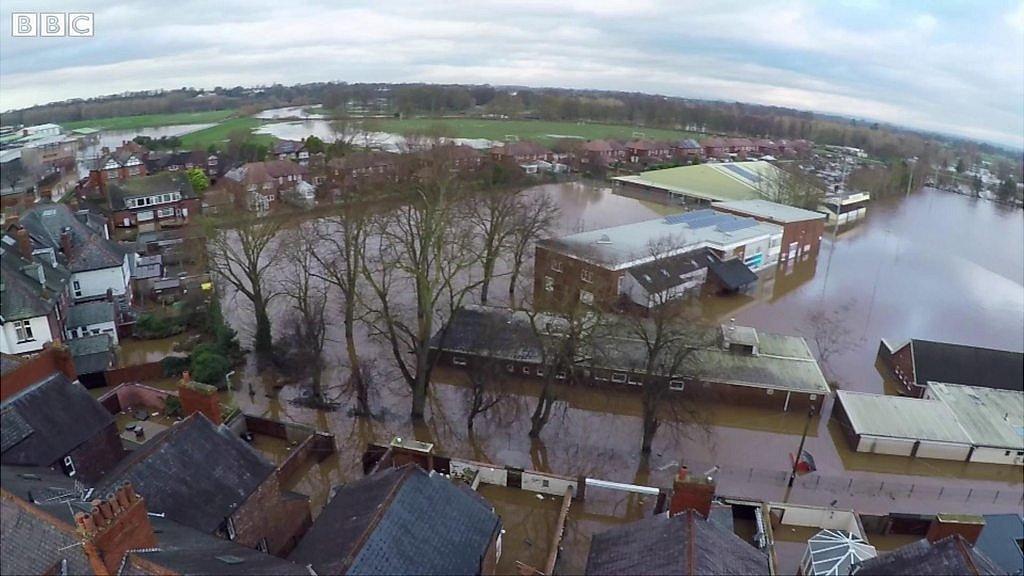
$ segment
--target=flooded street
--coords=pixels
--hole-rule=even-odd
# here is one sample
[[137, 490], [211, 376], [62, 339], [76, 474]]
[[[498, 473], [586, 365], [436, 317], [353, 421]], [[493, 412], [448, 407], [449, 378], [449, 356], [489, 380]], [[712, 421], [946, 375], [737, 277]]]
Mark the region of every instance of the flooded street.
[[[378, 417], [361, 420], [350, 415], [351, 400], [337, 390], [345, 376], [343, 341], [336, 321], [329, 346], [328, 394], [338, 397], [343, 406], [335, 412], [321, 412], [293, 405], [300, 389], [272, 371], [258, 369], [253, 358], [235, 375], [235, 390], [224, 393], [225, 399], [248, 413], [312, 426], [335, 433], [339, 454], [312, 466], [289, 488], [311, 495], [316, 514], [333, 486], [362, 476], [360, 456], [369, 441], [385, 445], [396, 435], [434, 443], [439, 454], [574, 476], [581, 474], [613, 481], [668, 487], [680, 463], [700, 471], [718, 465], [719, 494], [857, 509], [863, 512], [1001, 512], [1019, 510], [1024, 487], [1016, 467], [860, 454], [852, 452], [831, 416], [831, 400], [811, 422], [806, 447], [816, 459], [818, 472], [801, 479], [788, 494], [784, 482], [808, 415], [747, 406], [701, 405], [710, 426], [664, 424], [648, 462], [640, 459], [640, 396], [629, 391], [558, 387], [555, 411], [540, 440], [531, 441], [526, 432], [539, 385], [531, 381], [512, 382], [507, 399], [477, 419], [474, 433], [467, 433], [468, 396], [464, 373], [440, 367], [435, 371], [425, 422], [413, 424], [408, 417], [411, 393], [392, 368], [390, 350], [364, 337], [360, 354], [378, 367], [371, 402]], [[1024, 345], [1024, 216], [991, 203], [925, 190], [905, 200], [874, 202], [865, 221], [834, 239], [827, 234], [818, 260], [803, 262], [762, 280], [753, 294], [705, 299], [702, 304], [709, 321], [731, 318], [762, 330], [807, 334], [807, 312], [819, 306], [833, 308], [852, 301], [845, 319], [858, 342], [832, 366], [843, 387], [881, 393], [886, 387], [874, 361], [879, 339], [923, 338], [1018, 349]], [[617, 194], [601, 183], [579, 182], [539, 186], [526, 193], [551, 193], [562, 207], [558, 234], [641, 221], [679, 210], [670, 206]], [[589, 534], [650, 512], [653, 504], [634, 495], [589, 493], [586, 505], [572, 508], [566, 530], [566, 566], [583, 568]], [[493, 497], [499, 512], [506, 508], [507, 549], [532, 560], [545, 555], [545, 527], [558, 506], [552, 501], [526, 502], [504, 493]], [[246, 344], [252, 332], [248, 302], [226, 293], [223, 304], [225, 314]], [[269, 444], [260, 448], [277, 457], [289, 447]], [[491, 292], [498, 304], [506, 289], [498, 281]]]

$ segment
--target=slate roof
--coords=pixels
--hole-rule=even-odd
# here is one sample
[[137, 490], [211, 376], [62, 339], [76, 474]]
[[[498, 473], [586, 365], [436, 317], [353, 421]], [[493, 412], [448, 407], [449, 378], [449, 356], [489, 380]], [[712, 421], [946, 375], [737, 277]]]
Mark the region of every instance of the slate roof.
[[109, 183], [107, 187], [112, 209], [117, 210], [126, 210], [126, 200], [132, 198], [145, 197], [176, 192], [180, 193], [182, 199], [197, 198], [191, 183], [185, 172], [161, 172], [153, 175], [130, 179], [123, 181]]
[[114, 360], [113, 341], [109, 334], [103, 333], [66, 340], [65, 342], [72, 356], [77, 374], [85, 375], [103, 372], [111, 366]]
[[500, 521], [488, 503], [467, 487], [458, 485], [440, 475], [427, 473], [414, 465], [385, 470], [340, 488], [288, 559], [301, 564], [311, 564], [319, 574], [479, 574], [484, 555], [500, 530]]
[[650, 294], [657, 294], [675, 287], [688, 281], [680, 277], [706, 267], [718, 261], [714, 253], [705, 247], [687, 253], [660, 259], [633, 267], [628, 270], [629, 274]]
[[168, 518], [201, 531], [212, 534], [273, 472], [275, 468], [250, 446], [225, 427], [213, 425], [202, 413], [196, 413], [151, 439], [119, 464], [103, 480], [103, 487], [108, 488], [130, 480], [137, 491], [146, 498], [149, 512], [165, 512]]
[[287, 154], [294, 154], [299, 152], [305, 147], [305, 143], [300, 141], [286, 140], [279, 140], [274, 143], [272, 152], [274, 155]]
[[175, 573], [183, 576], [198, 575], [295, 575], [309, 576], [308, 570], [303, 566], [199, 531], [165, 518], [149, 517], [159, 544], [156, 549], [132, 552], [128, 555], [121, 576], [149, 574], [147, 563], [153, 563], [162, 568], [156, 574]]
[[263, 162], [253, 162], [242, 165], [227, 172], [224, 177], [246, 186], [253, 184], [261, 184], [274, 181], [274, 179], [289, 176], [304, 176], [308, 172], [306, 168], [290, 160], [284, 159], [282, 160], [270, 160]]
[[516, 313], [506, 308], [469, 305], [456, 310], [450, 319], [446, 331], [438, 331], [431, 340], [430, 347], [435, 348], [441, 347], [443, 336], [443, 349], [455, 352], [465, 352], [487, 357], [533, 362], [542, 361], [542, 343], [535, 333], [525, 313]]
[[940, 382], [1020, 391], [1024, 389], [1024, 352], [1018, 352], [939, 342], [913, 339], [910, 344], [912, 348], [916, 381], [920, 386], [931, 382]]
[[[49, 466], [102, 431], [114, 421], [113, 416], [94, 399], [81, 384], [71, 382], [61, 373], [54, 373], [45, 379], [21, 391], [5, 400], [0, 408], [4, 413], [4, 427], [13, 422], [20, 428], [26, 424], [33, 432], [4, 448], [0, 460], [4, 464]], [[11, 416], [9, 410], [18, 416]]]
[[[40, 247], [52, 248], [57, 256], [58, 261], [66, 266], [72, 272], [78, 272], [122, 266], [126, 251], [116, 243], [105, 238], [100, 234], [80, 221], [67, 205], [48, 202], [41, 202], [21, 214], [18, 223], [28, 231], [34, 244]], [[71, 235], [72, 250], [70, 254], [63, 254], [60, 238], [63, 229], [68, 229]]]
[[[29, 260], [22, 258], [18, 250], [15, 238], [5, 234], [0, 242], [0, 276], [3, 288], [0, 292], [0, 314], [5, 322], [48, 315], [53, 311], [61, 294], [65, 292], [71, 274], [62, 266], [55, 267], [36, 256]], [[46, 285], [40, 283], [38, 275], [41, 271]]]
[[932, 543], [924, 539], [862, 562], [856, 574], [867, 576], [876, 576], [934, 574], [980, 575], [994, 575], [1005, 574], [990, 559], [957, 534]]
[[752, 271], [739, 259], [734, 258], [724, 261], [714, 262], [709, 264], [709, 272], [715, 275], [728, 290], [738, 290], [758, 280], [757, 275]]
[[67, 311], [65, 325], [67, 329], [90, 326], [91, 325], [112, 322], [115, 320], [114, 307], [113, 303], [105, 300], [77, 304], [71, 307]]
[[67, 574], [91, 574], [92, 570], [81, 546], [74, 530], [70, 525], [55, 521], [49, 516], [22, 499], [9, 496], [5, 489], [0, 498], [0, 555], [3, 574], [37, 574], [50, 573], [57, 574], [62, 560], [67, 560]]
[[1024, 518], [1019, 514], [997, 514], [995, 515], [985, 515], [985, 526], [975, 545], [975, 549], [984, 554], [997, 565], [1009, 574], [1017, 575], [1024, 574], [1024, 553], [1019, 542], [1024, 541]]
[[732, 532], [727, 531], [716, 523], [710, 522], [692, 509], [674, 516], [657, 515], [594, 535], [591, 542], [585, 573], [600, 575], [623, 574], [671, 575], [695, 574], [710, 575], [768, 574], [768, 557]]

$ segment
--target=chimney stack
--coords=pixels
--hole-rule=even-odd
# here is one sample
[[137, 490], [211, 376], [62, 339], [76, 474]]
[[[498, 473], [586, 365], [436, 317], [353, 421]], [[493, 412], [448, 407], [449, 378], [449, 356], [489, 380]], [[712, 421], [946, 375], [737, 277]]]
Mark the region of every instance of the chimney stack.
[[985, 525], [985, 518], [979, 515], [957, 514], [938, 514], [932, 521], [926, 534], [926, 539], [930, 542], [934, 543], [952, 535], [959, 535], [972, 545], [976, 543]]
[[711, 505], [715, 495], [716, 486], [712, 476], [702, 476], [690, 475], [687, 466], [682, 466], [673, 484], [673, 491], [669, 507], [669, 515], [673, 516], [691, 509], [696, 511], [706, 518], [709, 516]]
[[15, 235], [20, 253], [23, 258], [30, 260], [32, 259], [32, 247], [28, 231], [22, 227], [20, 227], [16, 230]]
[[182, 373], [182, 378], [178, 388], [178, 394], [184, 414], [189, 416], [197, 412], [203, 413], [214, 425], [222, 424], [222, 418], [217, 387], [197, 382], [191, 381], [190, 373], [186, 371]]
[[61, 250], [65, 256], [70, 256], [72, 249], [72, 240], [71, 231], [69, 227], [65, 227], [61, 229], [60, 238], [60, 242]]
[[144, 499], [135, 493], [131, 483], [125, 483], [106, 499], [93, 501], [90, 513], [79, 512], [75, 516], [75, 521], [83, 543], [83, 549], [94, 573], [100, 575], [112, 575], [117, 573], [127, 553], [132, 550], [156, 547], [157, 541], [148, 514]]

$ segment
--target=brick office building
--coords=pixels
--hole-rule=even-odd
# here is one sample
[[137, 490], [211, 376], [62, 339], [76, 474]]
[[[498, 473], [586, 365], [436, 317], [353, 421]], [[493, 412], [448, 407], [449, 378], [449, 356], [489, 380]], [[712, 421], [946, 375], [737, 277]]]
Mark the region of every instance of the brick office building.
[[895, 346], [883, 338], [880, 344], [878, 355], [888, 366], [906, 394], [920, 397], [925, 395], [929, 383], [937, 382], [998, 389], [1021, 391], [1024, 387], [1024, 353], [1020, 352], [914, 339]]
[[[783, 233], [782, 228], [776, 225], [705, 209], [627, 225], [596, 230], [538, 242], [536, 248], [534, 290], [535, 307], [550, 310], [577, 301], [605, 308], [616, 305], [624, 296], [645, 305], [644, 299], [631, 295], [631, 276], [641, 285], [645, 283], [643, 275], [653, 262], [666, 262], [665, 269], [656, 274], [675, 275], [664, 288], [671, 289], [684, 285], [698, 289], [703, 283], [692, 284], [692, 273], [716, 261], [738, 260], [754, 273], [774, 267], [778, 261]], [[696, 265], [676, 274], [677, 267], [668, 265], [669, 261], [682, 255], [692, 255]]]
[[814, 258], [819, 251], [825, 224], [826, 214], [758, 199], [722, 202], [718, 202], [711, 204], [716, 211], [751, 217], [759, 221], [777, 225], [783, 227], [783, 232], [779, 262], [786, 262]]

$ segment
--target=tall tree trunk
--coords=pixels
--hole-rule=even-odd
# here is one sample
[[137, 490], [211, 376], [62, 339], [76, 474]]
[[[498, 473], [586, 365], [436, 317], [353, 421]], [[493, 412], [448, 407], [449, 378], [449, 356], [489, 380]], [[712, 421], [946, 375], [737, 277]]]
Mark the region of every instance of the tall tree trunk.
[[515, 308], [516, 304], [515, 297], [515, 292], [518, 279], [520, 272], [521, 263], [515, 260], [512, 267], [508, 292], [510, 307]]
[[422, 420], [424, 419], [429, 381], [428, 367], [429, 361], [429, 354], [425, 340], [417, 347], [416, 354], [417, 367], [412, 389], [413, 394], [411, 416], [413, 420]]
[[481, 305], [487, 305], [489, 289], [494, 270], [496, 257], [489, 255], [483, 259], [482, 272], [483, 274], [481, 288]]
[[534, 438], [538, 438], [549, 419], [554, 400], [553, 392], [551, 388], [551, 384], [549, 380], [545, 380], [544, 384], [531, 418], [531, 427], [529, 433], [529, 437]]
[[371, 414], [369, 404], [368, 387], [363, 377], [360, 361], [356, 347], [354, 333], [354, 315], [349, 309], [349, 305], [346, 305], [344, 324], [347, 355], [350, 367], [350, 384], [355, 387], [357, 405], [356, 416], [367, 416]]
[[254, 348], [257, 354], [265, 356], [272, 352], [272, 343], [271, 324], [265, 303], [261, 299], [257, 299], [254, 302], [256, 326], [254, 341]]

